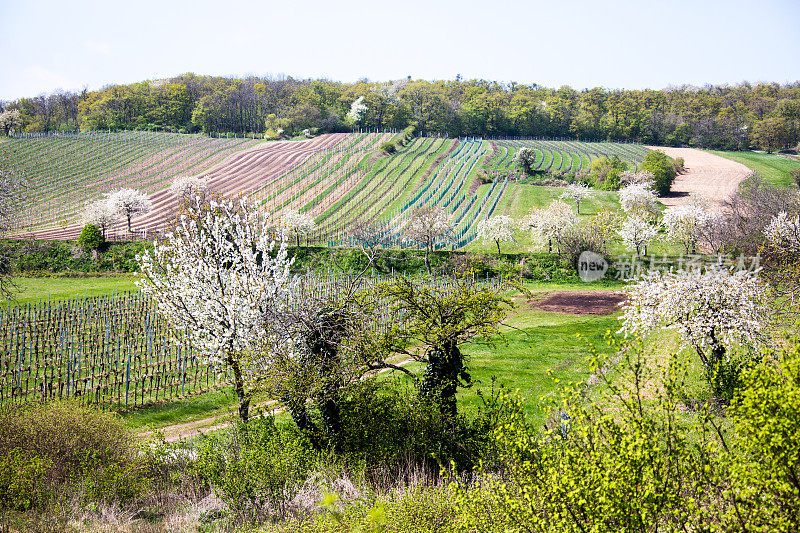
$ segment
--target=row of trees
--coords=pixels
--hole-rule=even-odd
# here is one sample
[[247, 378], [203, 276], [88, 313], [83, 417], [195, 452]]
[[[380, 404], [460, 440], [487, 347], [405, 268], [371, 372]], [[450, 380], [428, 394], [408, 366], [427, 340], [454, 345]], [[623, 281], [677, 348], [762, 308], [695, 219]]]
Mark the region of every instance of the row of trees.
[[771, 151], [795, 146], [800, 138], [800, 84], [796, 83], [666, 88], [662, 90], [610, 90], [596, 88], [579, 91], [566, 86], [557, 89], [513, 83], [505, 84], [482, 80], [429, 81], [405, 79], [383, 83], [363, 81], [349, 84], [323, 80], [298, 80], [291, 78], [228, 78], [185, 74], [175, 78], [106, 87], [100, 90], [75, 93], [62, 91], [0, 104], [0, 113], [19, 110], [18, 122], [7, 130], [42, 132], [65, 130], [128, 129], [154, 128], [177, 131], [298, 134], [304, 130], [345, 131], [354, 128], [401, 129], [411, 125], [424, 132], [440, 132], [450, 135], [575, 137], [583, 139], [631, 139], [653, 144], [682, 145], [736, 149], [757, 146]]

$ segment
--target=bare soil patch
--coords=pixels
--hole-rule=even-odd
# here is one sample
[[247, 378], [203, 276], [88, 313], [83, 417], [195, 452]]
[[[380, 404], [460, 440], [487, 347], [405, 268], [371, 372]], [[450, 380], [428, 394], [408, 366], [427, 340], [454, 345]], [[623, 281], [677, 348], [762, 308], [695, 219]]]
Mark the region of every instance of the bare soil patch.
[[619, 310], [619, 305], [626, 300], [625, 293], [618, 291], [607, 291], [596, 290], [592, 291], [567, 291], [554, 293], [537, 300], [528, 301], [531, 306], [544, 311], [578, 315], [606, 315], [611, 314]]
[[649, 148], [661, 151], [673, 158], [684, 157], [686, 172], [677, 176], [672, 186], [670, 195], [660, 198], [661, 202], [668, 206], [682, 205], [688, 203], [691, 195], [697, 195], [705, 197], [713, 210], [721, 210], [725, 201], [737, 190], [739, 183], [753, 171], [744, 165], [707, 152], [691, 148], [678, 148], [649, 146]]

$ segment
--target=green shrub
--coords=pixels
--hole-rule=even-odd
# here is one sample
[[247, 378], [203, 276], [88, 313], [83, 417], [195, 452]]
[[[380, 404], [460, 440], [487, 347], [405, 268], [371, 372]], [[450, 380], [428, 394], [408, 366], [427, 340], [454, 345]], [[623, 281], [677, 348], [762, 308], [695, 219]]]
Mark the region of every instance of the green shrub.
[[395, 472], [402, 466], [410, 464], [427, 471], [438, 471], [440, 465], [454, 464], [459, 471], [471, 469], [486, 452], [490, 430], [487, 421], [492, 417], [493, 409], [491, 402], [477, 417], [470, 419], [462, 415], [452, 418], [443, 414], [435, 402], [421, 400], [416, 391], [398, 384], [390, 387], [367, 380], [352, 387], [341, 401], [342, 445], [343, 454], [359, 462], [371, 472], [377, 470]]
[[676, 173], [672, 160], [665, 153], [658, 150], [655, 150], [648, 153], [638, 170], [642, 171], [648, 171], [653, 174], [657, 192], [661, 195], [668, 194], [675, 177]]
[[620, 186], [620, 176], [627, 168], [627, 164], [621, 160], [615, 155], [610, 158], [604, 156], [599, 158], [592, 163], [589, 177], [592, 184], [596, 187], [606, 190], [617, 190]]
[[[4, 505], [36, 507], [44, 505], [65, 488], [81, 486], [91, 500], [113, 501], [128, 500], [147, 489], [147, 481], [140, 474], [133, 437], [114, 415], [70, 401], [59, 401], [45, 404], [15, 404], [0, 406], [0, 497]], [[26, 487], [27, 501], [21, 501], [19, 497], [20, 487]], [[32, 475], [42, 483], [31, 482]]]
[[730, 470], [731, 482], [726, 491], [727, 503], [725, 517], [732, 529], [756, 531], [800, 531], [800, 415], [800, 340], [795, 340], [792, 346], [786, 349], [777, 357], [769, 357], [744, 374], [742, 388], [731, 404], [730, 412], [735, 432], [727, 445], [733, 450], [725, 464]]
[[78, 238], [77, 244], [87, 252], [94, 250], [99, 250], [104, 243], [104, 239], [101, 230], [96, 226], [92, 224], [86, 224], [83, 228]]
[[292, 425], [276, 425], [273, 417], [262, 416], [245, 424], [236, 424], [229, 429], [204, 437], [199, 446], [198, 457], [192, 467], [200, 478], [206, 480], [232, 513], [235, 522], [256, 521], [268, 518], [285, 516], [296, 487], [304, 481], [315, 458], [310, 441]]
[[394, 143], [392, 142], [385, 142], [380, 145], [380, 149], [384, 152], [388, 154], [392, 154], [396, 152], [396, 147]]

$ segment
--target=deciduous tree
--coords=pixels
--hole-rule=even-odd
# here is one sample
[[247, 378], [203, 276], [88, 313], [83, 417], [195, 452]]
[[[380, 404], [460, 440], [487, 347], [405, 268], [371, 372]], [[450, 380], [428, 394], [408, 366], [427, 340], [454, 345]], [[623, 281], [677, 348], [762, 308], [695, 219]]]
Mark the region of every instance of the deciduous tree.
[[142, 276], [138, 283], [141, 289], [155, 299], [161, 312], [178, 329], [188, 328], [194, 345], [205, 363], [227, 369], [239, 401], [239, 416], [245, 422], [248, 417], [253, 377], [242, 363], [248, 354], [277, 349], [291, 342], [276, 325], [286, 313], [297, 286], [289, 272], [291, 262], [287, 257], [286, 241], [282, 240], [276, 252], [271, 222], [254, 208], [242, 201], [214, 203], [206, 207], [196, 203], [164, 239], [138, 257]]

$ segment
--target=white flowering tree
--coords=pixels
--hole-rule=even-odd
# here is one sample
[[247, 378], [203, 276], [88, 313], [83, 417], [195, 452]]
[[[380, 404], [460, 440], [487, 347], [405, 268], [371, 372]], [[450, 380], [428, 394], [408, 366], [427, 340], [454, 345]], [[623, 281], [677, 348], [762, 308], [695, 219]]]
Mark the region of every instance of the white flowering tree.
[[799, 312], [797, 302], [800, 297], [800, 216], [791, 217], [784, 211], [774, 216], [764, 230], [765, 242], [761, 251], [764, 266], [763, 275], [768, 280], [778, 308], [784, 314], [795, 314]]
[[501, 254], [500, 245], [501, 242], [510, 242], [514, 241], [514, 231], [516, 226], [516, 222], [512, 217], [505, 215], [498, 215], [482, 221], [478, 224], [477, 233], [478, 237], [482, 238], [484, 242], [489, 241], [496, 243], [498, 254]]
[[577, 226], [579, 221], [576, 214], [567, 203], [556, 199], [545, 208], [533, 208], [520, 222], [521, 227], [531, 231], [533, 239], [539, 244], [548, 246], [548, 252], [552, 253], [552, 245], [555, 241], [559, 254], [564, 236], [571, 230]]
[[171, 194], [182, 203], [193, 203], [195, 197], [200, 196], [202, 199], [208, 191], [208, 185], [206, 181], [195, 176], [180, 176], [174, 179], [169, 189]]
[[425, 252], [425, 264], [429, 274], [433, 274], [430, 262], [430, 255], [434, 250], [437, 243], [447, 244], [452, 242], [454, 237], [454, 227], [449, 215], [443, 209], [435, 207], [422, 207], [414, 211], [403, 229], [403, 237], [424, 248]]
[[592, 196], [592, 192], [588, 185], [581, 183], [573, 183], [566, 186], [564, 193], [560, 197], [560, 198], [574, 201], [578, 215], [580, 215], [580, 202], [584, 199]]
[[619, 193], [621, 207], [628, 215], [637, 215], [640, 217], [653, 217], [657, 212], [658, 199], [651, 186], [645, 183], [633, 183], [622, 188]]
[[769, 243], [778, 246], [795, 253], [800, 253], [800, 215], [792, 218], [785, 212], [781, 212], [773, 218], [764, 230], [764, 236]]
[[82, 221], [84, 225], [89, 224], [95, 225], [100, 229], [105, 241], [107, 228], [117, 219], [118, 214], [115, 208], [109, 201], [108, 196], [105, 196], [104, 198], [88, 203], [84, 209], [82, 216]]
[[646, 248], [658, 233], [658, 228], [650, 223], [647, 219], [637, 214], [627, 217], [622, 223], [618, 233], [626, 247], [638, 255], [646, 252]]
[[105, 194], [110, 207], [116, 214], [126, 217], [128, 231], [132, 234], [131, 217], [149, 213], [152, 209], [152, 204], [147, 194], [131, 188], [122, 188]]
[[633, 172], [625, 171], [620, 174], [620, 182], [622, 183], [623, 187], [628, 185], [637, 184], [644, 185], [651, 189], [655, 189], [655, 178], [652, 172], [645, 170], [637, 172]]
[[733, 273], [729, 270], [720, 268], [710, 268], [704, 271], [699, 269], [665, 273], [657, 271], [650, 272], [638, 282], [627, 288], [628, 297], [621, 320], [623, 324], [621, 331], [627, 335], [632, 334], [644, 336], [660, 328], [673, 329], [679, 331], [683, 340], [695, 350], [705, 368], [707, 376], [713, 388], [720, 369], [730, 364], [731, 350], [734, 346], [753, 347], [762, 343], [766, 338], [766, 331], [771, 319], [764, 285], [752, 272], [742, 270]]
[[280, 218], [280, 229], [288, 236], [295, 235], [297, 247], [300, 247], [300, 236], [303, 235], [307, 236], [317, 228], [314, 220], [310, 214], [306, 213], [301, 213], [296, 210], [289, 209], [283, 212]]
[[528, 147], [523, 147], [517, 151], [514, 157], [514, 162], [526, 173], [530, 173], [533, 171], [535, 162], [535, 149]]
[[364, 115], [368, 109], [367, 105], [363, 103], [364, 96], [360, 96], [352, 102], [350, 109], [346, 116], [345, 121], [348, 125], [354, 126], [358, 125], [361, 121]]
[[242, 363], [250, 355], [287, 342], [276, 326], [286, 313], [297, 285], [288, 272], [292, 261], [287, 259], [287, 246], [284, 238], [275, 254], [270, 221], [243, 201], [191, 205], [162, 242], [153, 242], [153, 249], [137, 257], [141, 275], [138, 286], [156, 300], [159, 309], [172, 325], [179, 329], [189, 328], [193, 345], [206, 363], [227, 369], [239, 401], [239, 416], [244, 421], [248, 419], [252, 378]]
[[693, 252], [701, 235], [703, 225], [709, 216], [709, 212], [702, 201], [695, 201], [688, 204], [668, 207], [663, 213], [662, 224], [666, 230], [667, 238], [674, 242], [679, 243], [683, 245], [686, 253]]

